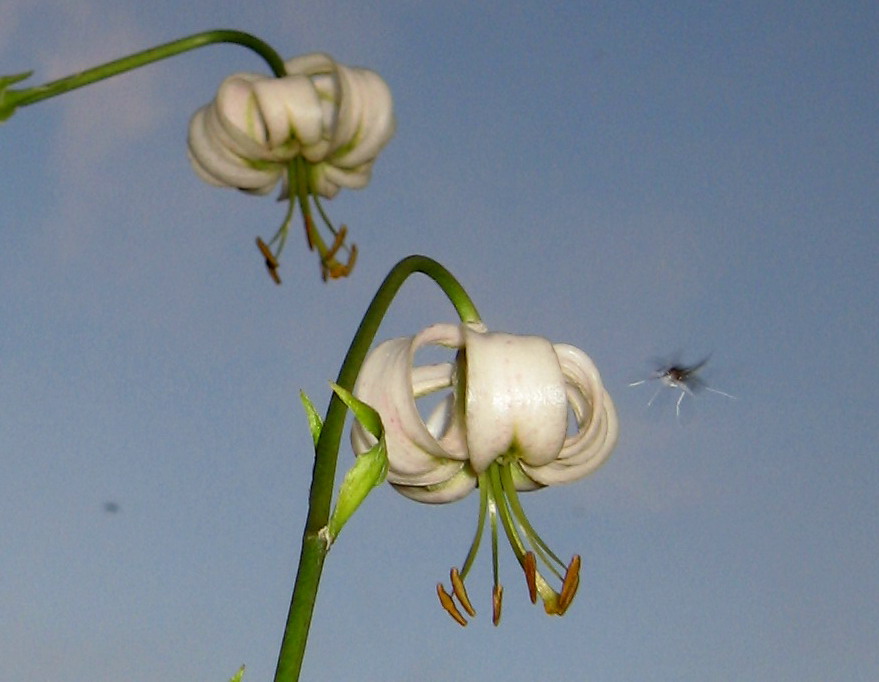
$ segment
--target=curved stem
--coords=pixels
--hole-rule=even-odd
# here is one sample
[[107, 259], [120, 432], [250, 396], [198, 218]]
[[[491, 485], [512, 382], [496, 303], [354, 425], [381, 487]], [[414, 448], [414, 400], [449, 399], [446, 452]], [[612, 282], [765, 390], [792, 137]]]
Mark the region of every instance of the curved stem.
[[272, 47], [257, 37], [240, 31], [219, 29], [195, 34], [139, 52], [78, 73], [32, 88], [7, 91], [2, 107], [11, 113], [16, 107], [29, 105], [99, 81], [209, 44], [222, 43], [239, 44], [252, 50], [263, 58], [276, 76], [281, 77], [286, 75], [283, 60]]
[[[338, 396], [333, 393], [315, 451], [315, 458], [309, 498], [309, 509], [304, 531], [298, 569], [275, 676], [275, 682], [292, 682], [298, 679], [324, 562], [328, 548], [319, 533], [329, 520], [338, 454], [347, 408]], [[473, 303], [461, 285], [442, 265], [427, 257], [415, 255], [408, 257], [397, 263], [382, 283], [370, 304], [359, 326], [341, 367], [336, 383], [347, 390], [351, 390], [381, 322], [398, 290], [412, 273], [421, 272], [435, 281], [454, 305], [462, 322], [478, 322], [480, 318]]]

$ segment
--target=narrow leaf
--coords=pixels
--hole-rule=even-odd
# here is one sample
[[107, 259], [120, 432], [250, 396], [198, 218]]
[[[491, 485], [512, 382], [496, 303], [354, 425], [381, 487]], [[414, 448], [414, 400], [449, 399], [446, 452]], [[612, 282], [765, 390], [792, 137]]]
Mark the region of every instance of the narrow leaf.
[[335, 383], [331, 383], [333, 390], [339, 397], [351, 410], [355, 417], [369, 433], [373, 435], [376, 439], [381, 439], [383, 432], [380, 416], [372, 407], [356, 398], [353, 394]]
[[345, 475], [341, 485], [338, 498], [327, 528], [329, 543], [333, 542], [345, 524], [355, 512], [370, 492], [384, 481], [387, 474], [388, 462], [386, 445], [383, 437], [373, 448], [357, 457], [354, 464]]
[[305, 392], [300, 390], [300, 399], [305, 410], [310, 430], [314, 444], [316, 447], [322, 428], [322, 420], [310, 399]]

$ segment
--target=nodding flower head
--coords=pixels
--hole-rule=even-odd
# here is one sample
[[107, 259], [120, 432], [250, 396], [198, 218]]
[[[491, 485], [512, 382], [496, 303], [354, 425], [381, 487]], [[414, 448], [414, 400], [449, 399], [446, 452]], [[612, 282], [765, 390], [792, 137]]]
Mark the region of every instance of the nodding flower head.
[[[576, 480], [592, 472], [608, 458], [617, 440], [618, 427], [615, 409], [590, 358], [577, 348], [536, 337], [487, 332], [482, 325], [437, 324], [414, 336], [389, 340], [377, 346], [366, 359], [354, 389], [355, 395], [378, 411], [385, 426], [388, 460], [387, 480], [402, 494], [426, 504], [458, 501], [477, 487], [480, 493], [480, 511], [475, 537], [461, 569], [451, 569], [451, 594], [440, 583], [437, 588], [442, 606], [463, 626], [467, 621], [456, 605], [453, 596], [470, 616], [475, 615], [463, 583], [475, 558], [487, 513], [491, 525], [494, 579], [493, 622], [500, 620], [502, 588], [498, 580], [497, 517], [525, 574], [532, 603], [540, 596], [547, 613], [561, 615], [567, 610], [579, 584], [579, 555], [565, 565], [532, 528], [519, 502], [518, 493]], [[415, 352], [432, 344], [458, 350], [453, 362], [415, 366]], [[367, 452], [376, 440], [356, 422], [352, 429], [352, 445], [357, 455]], [[440, 391], [447, 391], [426, 419], [422, 417], [415, 400]], [[538, 568], [538, 561], [562, 584], [557, 593]]]
[[[197, 175], [214, 186], [236, 188], [252, 194], [267, 194], [281, 182], [281, 199], [289, 199], [290, 206], [282, 226], [268, 243], [257, 240], [273, 279], [279, 283], [277, 259], [283, 247], [297, 200], [301, 206], [309, 248], [319, 250], [322, 278], [347, 276], [356, 259], [356, 246], [345, 245], [346, 227], [335, 228], [329, 221], [317, 197], [333, 198], [342, 187], [357, 189], [367, 186], [375, 159], [394, 133], [395, 124], [390, 89], [378, 74], [367, 69], [340, 65], [327, 55], [316, 52], [285, 61], [286, 75], [278, 78], [243, 72], [224, 79], [214, 100], [197, 111], [189, 122], [188, 153]], [[309, 203], [313, 200], [333, 240], [328, 246], [317, 230]], [[349, 252], [347, 263], [340, 263], [335, 256], [342, 251]]]

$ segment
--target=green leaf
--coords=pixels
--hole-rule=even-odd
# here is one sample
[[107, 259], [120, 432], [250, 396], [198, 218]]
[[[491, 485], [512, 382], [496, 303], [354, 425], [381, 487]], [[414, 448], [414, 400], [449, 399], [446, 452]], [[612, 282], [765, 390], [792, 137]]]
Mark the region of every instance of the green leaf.
[[30, 77], [33, 73], [33, 71], [22, 72], [22, 73], [5, 76], [0, 76], [0, 91], [4, 90], [10, 85], [17, 83]]
[[230, 678], [229, 682], [241, 682], [244, 673], [245, 667], [243, 664], [234, 676]]
[[380, 440], [384, 432], [379, 414], [369, 405], [361, 401], [348, 391], [335, 383], [331, 383], [333, 390], [339, 397], [351, 410], [355, 417], [371, 435]]
[[310, 399], [305, 392], [300, 390], [300, 399], [305, 410], [310, 430], [314, 444], [316, 447], [322, 428], [322, 420]]
[[22, 93], [14, 91], [7, 92], [7, 87], [11, 85], [26, 79], [32, 75], [32, 71], [5, 76], [0, 76], [0, 123], [9, 119], [15, 112], [19, 102], [22, 98]]
[[327, 527], [327, 531], [329, 543], [333, 542], [343, 527], [371, 491], [385, 480], [388, 468], [387, 447], [382, 436], [378, 443], [365, 453], [358, 456], [354, 464], [346, 473], [340, 488], [338, 499]]

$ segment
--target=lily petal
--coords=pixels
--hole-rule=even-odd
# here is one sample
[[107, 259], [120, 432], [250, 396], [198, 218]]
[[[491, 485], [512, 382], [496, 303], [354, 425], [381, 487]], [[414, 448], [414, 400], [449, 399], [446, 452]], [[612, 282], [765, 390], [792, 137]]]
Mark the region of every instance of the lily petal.
[[469, 330], [466, 334], [467, 374], [466, 420], [470, 462], [477, 474], [485, 471], [491, 463], [506, 453], [513, 452], [532, 468], [542, 466], [556, 459], [564, 441], [567, 419], [567, 405], [561, 368], [551, 343], [542, 337], [522, 336], [500, 333], [480, 333]]
[[557, 459], [542, 466], [534, 466], [529, 462], [522, 462], [521, 467], [524, 473], [537, 483], [544, 485], [555, 485], [576, 480], [591, 473], [607, 460], [615, 445], [618, 435], [618, 422], [614, 404], [604, 388], [597, 369], [589, 357], [577, 348], [564, 344], [556, 344], [554, 348], [567, 384], [568, 403], [574, 413], [578, 426], [577, 433], [565, 439]]
[[[433, 344], [452, 345], [461, 339], [461, 332], [456, 325], [433, 325], [414, 337], [400, 338], [384, 342], [372, 351], [363, 365], [354, 390], [355, 395], [378, 411], [385, 425], [389, 460], [388, 481], [408, 485], [434, 485], [446, 480], [460, 470], [466, 458], [466, 451], [457, 452], [444, 448], [422, 419], [414, 398], [451, 386], [453, 370], [452, 365], [434, 365], [412, 369], [415, 351], [423, 346]], [[352, 445], [357, 455], [365, 451], [375, 443], [356, 422], [352, 428]]]
[[315, 53], [288, 60], [285, 64], [288, 76], [277, 78], [251, 73], [235, 74], [222, 81], [214, 101], [197, 111], [190, 123], [189, 156], [198, 175], [211, 184], [233, 187], [260, 194], [268, 193], [285, 174], [289, 162], [300, 154], [312, 167], [313, 192], [331, 199], [341, 187], [361, 188], [368, 184], [374, 160], [393, 135], [395, 127], [392, 98], [387, 85], [379, 75], [367, 69], [340, 65], [324, 53]]

